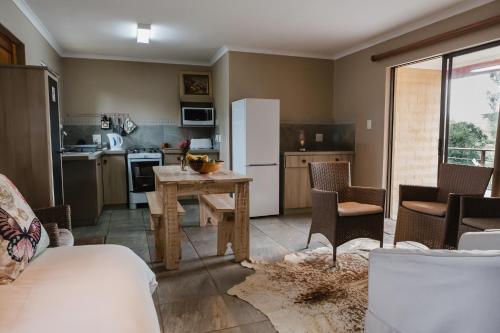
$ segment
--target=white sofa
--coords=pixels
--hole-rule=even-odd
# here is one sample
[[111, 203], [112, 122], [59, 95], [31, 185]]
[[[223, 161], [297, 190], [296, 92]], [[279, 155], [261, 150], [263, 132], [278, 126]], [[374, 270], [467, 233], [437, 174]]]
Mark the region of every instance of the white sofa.
[[49, 248], [28, 266], [24, 272], [10, 285], [0, 285], [0, 332], [19, 333], [121, 333], [160, 332], [157, 315], [151, 295], [157, 287], [155, 275], [144, 262], [128, 248], [116, 245], [92, 245], [86, 246]]
[[500, 231], [489, 231], [477, 233], [467, 233], [462, 236], [458, 251], [437, 250], [375, 249], [370, 253], [369, 274], [368, 308], [365, 320], [365, 333], [423, 332], [427, 333], [438, 332], [468, 333], [472, 332], [491, 333], [500, 333]]

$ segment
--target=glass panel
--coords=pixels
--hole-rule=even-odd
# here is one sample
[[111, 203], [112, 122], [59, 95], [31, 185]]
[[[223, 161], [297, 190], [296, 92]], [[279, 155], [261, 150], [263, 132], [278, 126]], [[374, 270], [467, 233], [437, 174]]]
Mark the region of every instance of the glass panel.
[[132, 162], [131, 165], [132, 176], [133, 188], [133, 192], [145, 192], [154, 191], [155, 189], [153, 166], [158, 166], [160, 162], [156, 161], [141, 161], [139, 162]]
[[399, 185], [403, 184], [435, 186], [437, 181], [439, 136], [440, 130], [440, 108], [441, 86], [442, 57], [397, 68], [395, 80], [393, 126], [392, 164], [391, 183], [391, 218], [396, 219], [399, 203]]
[[497, 128], [500, 93], [500, 46], [453, 57], [453, 61], [450, 85], [448, 141], [447, 159], [449, 163], [482, 166], [493, 166], [495, 143]]

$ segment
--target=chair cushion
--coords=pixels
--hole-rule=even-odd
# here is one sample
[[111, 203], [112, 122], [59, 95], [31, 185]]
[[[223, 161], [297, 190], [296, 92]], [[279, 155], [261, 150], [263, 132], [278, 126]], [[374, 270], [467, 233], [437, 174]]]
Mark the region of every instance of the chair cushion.
[[414, 201], [403, 201], [402, 206], [411, 210], [422, 213], [430, 215], [444, 217], [446, 214], [447, 204], [439, 202], [434, 202]]
[[339, 216], [356, 216], [369, 215], [374, 214], [383, 213], [383, 208], [376, 205], [366, 204], [355, 202], [343, 202], [338, 204], [338, 210]]
[[73, 246], [74, 244], [74, 239], [73, 235], [70, 230], [66, 229], [59, 229], [58, 246]]
[[15, 186], [8, 178], [0, 173], [0, 284], [4, 284], [9, 283], [16, 279], [25, 268], [36, 256], [44, 251], [49, 246], [49, 238], [39, 219], [35, 215], [29, 205]]
[[499, 229], [500, 227], [500, 218], [462, 218], [462, 223], [468, 226], [479, 229], [483, 230], [490, 229]]

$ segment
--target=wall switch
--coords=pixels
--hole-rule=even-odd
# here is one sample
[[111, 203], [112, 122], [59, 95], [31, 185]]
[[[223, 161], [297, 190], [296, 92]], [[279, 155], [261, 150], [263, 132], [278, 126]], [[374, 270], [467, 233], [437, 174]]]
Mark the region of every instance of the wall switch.
[[316, 133], [315, 137], [315, 141], [318, 142], [323, 142], [323, 134], [321, 133]]
[[372, 128], [372, 120], [367, 120], [366, 128], [367, 130], [371, 130]]

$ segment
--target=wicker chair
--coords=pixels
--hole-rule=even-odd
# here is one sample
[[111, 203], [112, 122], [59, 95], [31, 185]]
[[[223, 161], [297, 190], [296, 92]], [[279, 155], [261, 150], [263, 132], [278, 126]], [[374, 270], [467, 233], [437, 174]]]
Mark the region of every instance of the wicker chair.
[[380, 246], [383, 245], [385, 190], [383, 189], [351, 186], [350, 173], [350, 167], [348, 162], [315, 162], [309, 164], [309, 170], [312, 200], [312, 220], [307, 245], [309, 245], [312, 233], [319, 233], [327, 237], [333, 247], [333, 261], [335, 266], [336, 256], [336, 247], [352, 239], [364, 237], [380, 240]]
[[500, 229], [500, 198], [469, 197], [461, 197], [460, 211], [459, 238], [466, 232], [481, 231], [492, 229]]
[[483, 196], [489, 182], [493, 169], [489, 168], [449, 164], [441, 164], [439, 170], [438, 187], [431, 187], [404, 185], [400, 185], [399, 206], [394, 243], [405, 241], [415, 241], [434, 249], [446, 248], [453, 249], [457, 247], [460, 206], [460, 197], [464, 195]]
[[58, 206], [36, 209], [33, 210], [36, 215], [48, 233], [50, 241], [50, 247], [67, 246], [72, 246], [74, 243], [74, 239], [71, 230], [71, 211], [69, 205]]

